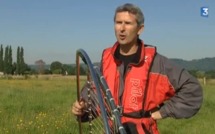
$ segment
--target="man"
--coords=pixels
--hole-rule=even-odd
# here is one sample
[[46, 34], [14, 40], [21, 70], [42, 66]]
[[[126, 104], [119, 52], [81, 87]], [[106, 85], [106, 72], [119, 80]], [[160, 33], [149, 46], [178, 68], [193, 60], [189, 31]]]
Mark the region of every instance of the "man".
[[[127, 3], [117, 8], [115, 12], [114, 23], [115, 34], [117, 41], [113, 46], [104, 50], [102, 56], [101, 69], [111, 91], [117, 105], [122, 107], [122, 115], [121, 120], [125, 128], [128, 133], [134, 133], [145, 134], [149, 133], [158, 134], [158, 132], [156, 120], [163, 119], [169, 117], [178, 118], [188, 118], [193, 116], [197, 113], [201, 106], [203, 98], [202, 95], [202, 89], [197, 80], [184, 69], [177, 66], [165, 57], [156, 52], [156, 47], [144, 44], [144, 42], [138, 38], [144, 29], [144, 17], [142, 11], [135, 5]], [[83, 115], [84, 101], [78, 102], [77, 100], [73, 105], [72, 110], [73, 114], [78, 115]]]

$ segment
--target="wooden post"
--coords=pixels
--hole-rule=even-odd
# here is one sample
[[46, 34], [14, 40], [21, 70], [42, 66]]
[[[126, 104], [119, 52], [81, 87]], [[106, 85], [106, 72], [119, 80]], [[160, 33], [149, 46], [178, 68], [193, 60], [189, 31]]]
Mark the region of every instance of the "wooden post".
[[206, 77], [203, 77], [203, 84], [206, 85]]

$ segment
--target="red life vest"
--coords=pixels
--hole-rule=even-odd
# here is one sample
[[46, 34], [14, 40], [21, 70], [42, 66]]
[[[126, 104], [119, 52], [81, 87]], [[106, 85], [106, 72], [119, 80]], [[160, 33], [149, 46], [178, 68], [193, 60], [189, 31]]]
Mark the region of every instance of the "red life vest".
[[[103, 53], [102, 60], [102, 67], [103, 75], [105, 78], [111, 91], [117, 105], [123, 106], [123, 115], [134, 115], [140, 111], [146, 111], [151, 109], [163, 102], [166, 98], [160, 98], [156, 100], [158, 97], [151, 95], [146, 95], [148, 90], [154, 86], [149, 84], [150, 70], [154, 57], [156, 53], [156, 47], [144, 47], [143, 43], [141, 44], [142, 46], [140, 59], [138, 64], [130, 64], [130, 68], [125, 74], [123, 93], [120, 101], [120, 95], [119, 91], [121, 84], [120, 73], [119, 69], [120, 69], [121, 62], [114, 58], [114, 54], [116, 49], [119, 44], [117, 42], [113, 47], [105, 49]], [[131, 122], [136, 124], [136, 128], [139, 134], [144, 134], [148, 132], [155, 134], [158, 134], [157, 124], [155, 120], [150, 117], [145, 117], [135, 118], [135, 116], [122, 116], [121, 120], [122, 123]], [[156, 89], [151, 89], [154, 90]]]

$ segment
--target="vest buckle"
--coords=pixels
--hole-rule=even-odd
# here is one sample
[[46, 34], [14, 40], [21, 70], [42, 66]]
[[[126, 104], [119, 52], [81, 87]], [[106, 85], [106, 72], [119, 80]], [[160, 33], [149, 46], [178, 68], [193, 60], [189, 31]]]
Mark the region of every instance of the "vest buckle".
[[121, 117], [123, 113], [123, 107], [118, 105], [117, 108], [120, 114]]

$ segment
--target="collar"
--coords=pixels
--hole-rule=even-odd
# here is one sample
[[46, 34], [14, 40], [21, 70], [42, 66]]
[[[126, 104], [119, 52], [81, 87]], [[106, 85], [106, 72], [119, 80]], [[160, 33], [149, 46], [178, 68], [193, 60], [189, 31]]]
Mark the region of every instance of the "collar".
[[[132, 61], [131, 60], [131, 64], [136, 65], [137, 65], [142, 61], [141, 58], [143, 54], [144, 56], [144, 44], [142, 40], [138, 39], [138, 49]], [[113, 48], [112, 52], [117, 63], [121, 64], [121, 61], [119, 60], [120, 50], [120, 46], [118, 42], [116, 42], [113, 47]]]

